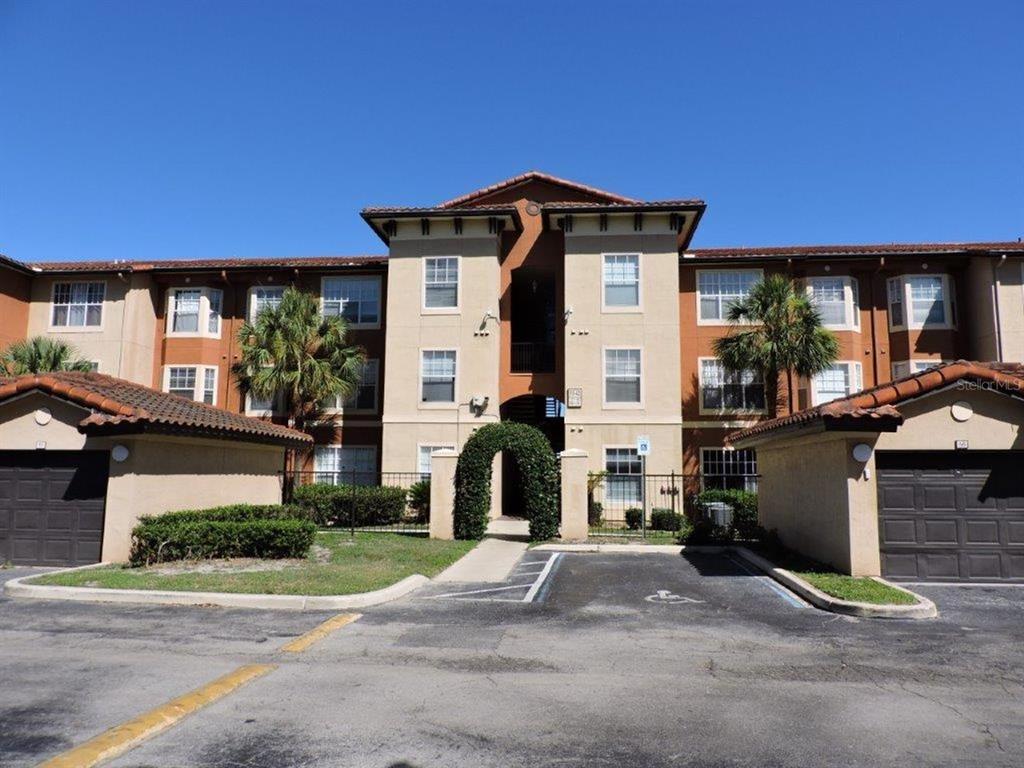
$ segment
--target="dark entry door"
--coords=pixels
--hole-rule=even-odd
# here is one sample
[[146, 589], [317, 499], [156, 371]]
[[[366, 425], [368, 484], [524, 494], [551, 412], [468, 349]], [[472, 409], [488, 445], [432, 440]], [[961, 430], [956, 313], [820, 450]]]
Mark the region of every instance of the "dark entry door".
[[896, 579], [930, 581], [1024, 581], [1024, 452], [950, 451], [879, 451], [876, 460], [882, 575]]
[[0, 451], [0, 562], [27, 565], [67, 566], [94, 563], [100, 561], [110, 453], [103, 451], [41, 451]]

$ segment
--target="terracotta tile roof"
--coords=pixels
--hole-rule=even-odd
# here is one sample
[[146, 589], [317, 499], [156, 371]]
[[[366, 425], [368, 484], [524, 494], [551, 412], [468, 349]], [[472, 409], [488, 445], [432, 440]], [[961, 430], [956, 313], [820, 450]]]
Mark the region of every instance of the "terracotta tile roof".
[[367, 255], [292, 257], [267, 257], [200, 259], [154, 260], [69, 261], [57, 262], [38, 262], [26, 265], [33, 270], [44, 272], [68, 272], [165, 271], [252, 268], [332, 268], [357, 267], [387, 263], [387, 255]]
[[1024, 241], [999, 242], [892, 243], [884, 244], [835, 245], [703, 248], [687, 250], [683, 258], [707, 259], [782, 258], [808, 256], [862, 256], [885, 255], [926, 255], [1015, 252], [1024, 252]]
[[438, 208], [454, 208], [466, 205], [472, 205], [472, 201], [483, 198], [506, 189], [533, 181], [539, 181], [563, 187], [585, 194], [601, 198], [606, 202], [614, 202], [632, 204], [640, 201], [604, 190], [534, 170], [509, 178], [486, 187], [481, 188], [439, 204]]
[[897, 427], [904, 419], [896, 406], [907, 401], [966, 379], [981, 382], [1007, 392], [1024, 392], [1024, 364], [975, 362], [958, 360], [886, 383], [828, 403], [762, 422], [727, 436], [727, 443], [735, 445], [774, 433], [817, 426], [827, 429], [882, 430], [886, 424]]
[[516, 213], [515, 207], [510, 204], [501, 204], [497, 205], [483, 205], [461, 208], [454, 208], [439, 206], [373, 206], [362, 209], [361, 214], [364, 218], [376, 217], [385, 215], [408, 216], [421, 214], [425, 215], [466, 216], [477, 216], [492, 213], [498, 215], [510, 215]]
[[0, 253], [0, 265], [3, 265], [20, 272], [26, 273], [30, 272], [28, 265], [4, 255]]
[[572, 209], [586, 210], [590, 209], [598, 211], [622, 209], [626, 211], [650, 209], [665, 209], [685, 207], [703, 207], [707, 204], [699, 198], [686, 199], [658, 200], [646, 201], [636, 201], [625, 203], [601, 203], [572, 201], [568, 202], [555, 202], [543, 203], [541, 207], [548, 211], [558, 211]]
[[142, 385], [98, 373], [70, 372], [54, 372], [45, 374], [21, 376], [0, 381], [0, 402], [27, 392], [38, 390], [90, 409], [93, 413], [79, 423], [79, 430], [86, 434], [153, 432], [193, 435], [299, 447], [312, 443], [312, 438], [302, 432], [159, 391]]

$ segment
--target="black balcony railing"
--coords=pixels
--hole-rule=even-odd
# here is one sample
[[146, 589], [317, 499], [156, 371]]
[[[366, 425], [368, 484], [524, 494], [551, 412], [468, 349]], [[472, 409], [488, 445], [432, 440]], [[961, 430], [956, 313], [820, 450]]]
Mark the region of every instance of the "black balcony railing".
[[548, 342], [512, 342], [511, 349], [511, 373], [548, 373], [555, 372], [555, 344]]

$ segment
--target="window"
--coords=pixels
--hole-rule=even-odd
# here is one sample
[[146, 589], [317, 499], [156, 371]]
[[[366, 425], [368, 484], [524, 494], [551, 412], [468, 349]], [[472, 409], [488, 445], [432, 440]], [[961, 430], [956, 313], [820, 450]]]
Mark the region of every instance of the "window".
[[639, 254], [604, 254], [603, 274], [604, 306], [609, 307], [639, 307], [640, 301], [639, 260]]
[[90, 372], [99, 372], [100, 365], [100, 361], [89, 361], [90, 368]]
[[894, 362], [892, 365], [892, 375], [894, 379], [903, 378], [912, 374], [916, 374], [949, 362], [944, 360], [922, 360], [917, 360]]
[[366, 360], [363, 367], [360, 383], [352, 397], [342, 403], [342, 408], [347, 411], [375, 411], [377, 406], [379, 360]]
[[459, 257], [427, 257], [424, 263], [424, 307], [428, 309], [453, 308], [459, 307]]
[[278, 402], [279, 398], [275, 397], [267, 398], [259, 398], [250, 392], [246, 392], [245, 408], [246, 414], [271, 415], [278, 409]]
[[641, 400], [641, 351], [637, 349], [606, 349], [605, 354], [605, 402], [611, 404], [639, 404]]
[[284, 291], [284, 287], [280, 286], [273, 287], [255, 286], [250, 290], [249, 313], [250, 322], [254, 322], [258, 316], [264, 309], [271, 308], [276, 308], [280, 303], [282, 299]]
[[168, 291], [168, 314], [167, 335], [220, 337], [223, 295], [222, 290], [209, 288], [173, 288]]
[[355, 446], [321, 445], [315, 447], [314, 459], [315, 475], [315, 482], [333, 484], [375, 485], [377, 481], [376, 460], [376, 448], [372, 446]]
[[165, 371], [164, 391], [187, 399], [212, 405], [216, 404], [216, 391], [218, 368], [211, 366], [168, 366]]
[[418, 448], [418, 470], [424, 479], [429, 479], [431, 471], [431, 457], [433, 453], [443, 450], [455, 450], [455, 445], [420, 445]]
[[605, 478], [605, 501], [609, 503], [626, 503], [639, 502], [642, 497], [642, 464], [636, 448], [626, 447], [618, 448], [605, 448], [605, 469], [608, 474]]
[[717, 358], [700, 359], [700, 386], [701, 410], [718, 412], [727, 411], [765, 411], [765, 387], [763, 379], [753, 371], [728, 372]]
[[380, 325], [380, 280], [376, 277], [329, 277], [322, 280], [322, 314], [329, 316], [340, 315], [354, 327], [368, 327]]
[[838, 362], [813, 377], [811, 383], [812, 405], [817, 405], [848, 396], [863, 389], [861, 364], [854, 362]]
[[99, 328], [102, 323], [102, 312], [105, 295], [105, 282], [60, 282], [53, 285], [51, 319], [51, 326], [55, 328]]
[[889, 320], [891, 329], [951, 328], [955, 325], [956, 317], [953, 283], [949, 275], [913, 275], [888, 279]]
[[717, 489], [757, 491], [757, 470], [756, 453], [753, 449], [737, 450], [729, 450], [721, 448], [701, 448], [701, 480], [703, 489]]
[[835, 329], [859, 329], [859, 293], [857, 280], [849, 277], [814, 277], [808, 279], [808, 293], [821, 314], [823, 325]]
[[455, 403], [456, 355], [455, 350], [423, 350], [421, 360], [421, 401], [428, 403]]
[[752, 286], [762, 279], [762, 270], [699, 270], [697, 274], [697, 290], [700, 322], [721, 322], [726, 321], [729, 308], [734, 302], [747, 296]]

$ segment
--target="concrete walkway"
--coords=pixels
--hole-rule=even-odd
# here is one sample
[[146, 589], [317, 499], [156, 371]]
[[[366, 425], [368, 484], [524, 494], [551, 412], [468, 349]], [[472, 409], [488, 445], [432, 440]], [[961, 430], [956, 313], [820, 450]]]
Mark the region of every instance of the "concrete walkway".
[[505, 581], [528, 547], [528, 542], [496, 538], [485, 538], [479, 545], [447, 569], [434, 578], [435, 582], [481, 583]]

